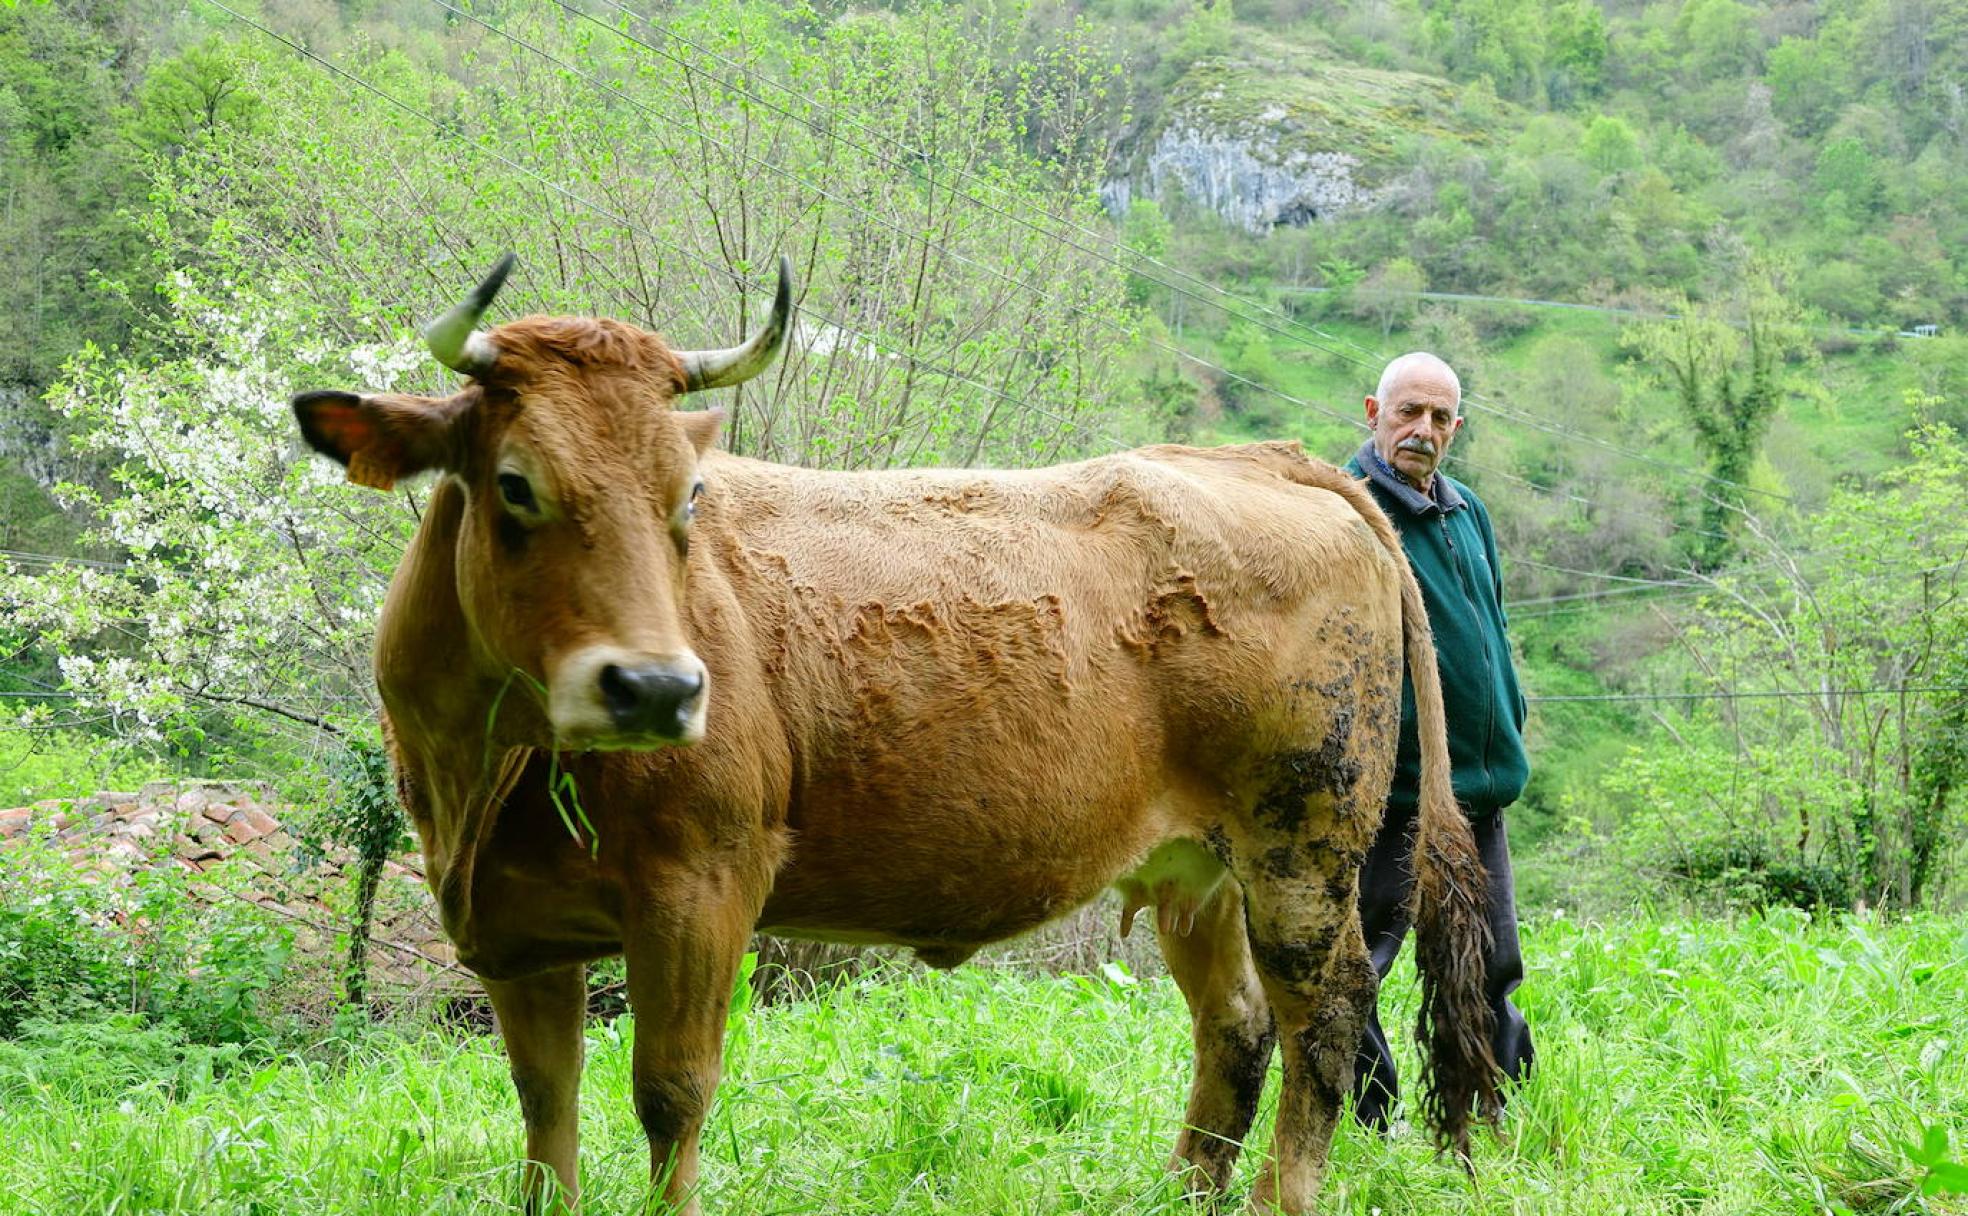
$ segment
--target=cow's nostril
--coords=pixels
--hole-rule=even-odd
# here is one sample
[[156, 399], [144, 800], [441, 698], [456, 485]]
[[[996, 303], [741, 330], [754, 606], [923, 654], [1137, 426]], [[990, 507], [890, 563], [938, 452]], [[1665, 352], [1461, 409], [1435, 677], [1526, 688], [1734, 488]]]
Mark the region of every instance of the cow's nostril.
[[603, 698], [612, 717], [618, 719], [634, 713], [638, 700], [635, 684], [622, 668], [614, 664], [603, 666], [599, 679]]

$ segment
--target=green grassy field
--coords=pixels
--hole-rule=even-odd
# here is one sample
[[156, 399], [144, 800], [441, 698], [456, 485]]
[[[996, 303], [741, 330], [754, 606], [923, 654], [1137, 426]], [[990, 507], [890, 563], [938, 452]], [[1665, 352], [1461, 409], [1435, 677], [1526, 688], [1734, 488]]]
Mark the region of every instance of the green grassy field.
[[[1599, 926], [1546, 917], [1527, 931], [1533, 974], [1521, 997], [1539, 1035], [1540, 1071], [1515, 1096], [1504, 1135], [1480, 1143], [1473, 1186], [1408, 1129], [1387, 1139], [1347, 1126], [1338, 1138], [1326, 1210], [1351, 1213], [1968, 1212], [1968, 1196], [1920, 1193], [1925, 1172], [1907, 1153], [1931, 1127], [1950, 1131], [1956, 1162], [1968, 1124], [1968, 1056], [1961, 1041], [1968, 993], [1968, 926], [1945, 920], [1812, 924], [1799, 913], [1734, 922], [1628, 920]], [[1030, 977], [976, 970], [859, 981], [817, 1000], [743, 1013], [731, 1041], [727, 1074], [705, 1136], [707, 1204], [720, 1213], [1171, 1213], [1191, 1210], [1162, 1174], [1187, 1083], [1186, 1019], [1170, 982]], [[10, 1213], [469, 1213], [511, 1211], [520, 1119], [495, 1041], [432, 1030], [386, 1030], [287, 1051], [186, 1048], [166, 1032], [68, 1025], [0, 1045], [0, 1209]], [[643, 1210], [644, 1149], [627, 1098], [629, 1023], [592, 1026], [584, 1106], [584, 1170], [591, 1213]], [[1408, 1009], [1413, 983], [1398, 971], [1386, 1003]], [[1268, 1096], [1253, 1149], [1262, 1152], [1270, 1115]]]

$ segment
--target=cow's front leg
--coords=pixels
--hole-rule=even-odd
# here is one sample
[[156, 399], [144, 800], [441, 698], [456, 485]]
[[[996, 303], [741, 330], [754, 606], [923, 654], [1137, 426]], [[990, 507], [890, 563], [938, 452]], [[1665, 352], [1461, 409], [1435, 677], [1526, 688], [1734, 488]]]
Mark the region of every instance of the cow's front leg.
[[649, 1141], [652, 1181], [663, 1184], [663, 1197], [680, 1216], [695, 1216], [700, 1133], [719, 1081], [724, 1032], [732, 989], [760, 902], [735, 875], [677, 872], [655, 875], [629, 912], [625, 945], [630, 999], [636, 1016], [632, 1087], [638, 1115]]
[[[573, 1211], [578, 1200], [578, 1095], [583, 1062], [583, 1028], [586, 1000], [585, 965], [573, 965], [515, 981], [483, 981], [499, 1021], [526, 1129], [527, 1145], [522, 1188], [523, 1208], [529, 1215], [555, 1210]], [[547, 1181], [549, 1169], [557, 1180], [561, 1208], [555, 1209], [550, 1202]]]

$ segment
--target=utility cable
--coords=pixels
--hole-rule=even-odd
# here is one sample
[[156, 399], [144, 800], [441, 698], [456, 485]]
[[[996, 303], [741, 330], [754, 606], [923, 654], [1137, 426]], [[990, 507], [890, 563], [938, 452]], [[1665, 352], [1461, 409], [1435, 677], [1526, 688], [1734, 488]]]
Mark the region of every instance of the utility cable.
[[[674, 125], [692, 125], [703, 140], [883, 226], [904, 238], [998, 279], [1044, 303], [1057, 304], [1057, 300], [1041, 288], [974, 259], [923, 233], [911, 231], [897, 221], [861, 208], [796, 171], [734, 147], [695, 124], [644, 103], [618, 87], [505, 30], [443, 0], [433, 0], [441, 8], [474, 23], [617, 98], [643, 114]], [[1346, 424], [1366, 429], [1365, 424], [1336, 410], [1241, 375], [1163, 340], [1141, 335], [1111, 316], [1095, 315], [1095, 320], [1129, 340], [1140, 340], [1176, 358], [1183, 359], [1257, 391], [1272, 395], [1298, 408], [1324, 414]], [[1121, 265], [1109, 258], [1099, 258], [1108, 265]]]
[[[895, 357], [910, 360], [920, 369], [958, 381], [1010, 403], [1021, 412], [1040, 414], [1067, 428], [1101, 439], [1120, 450], [1129, 445], [1111, 436], [1086, 430], [1085, 424], [1066, 419], [1044, 407], [1019, 398], [953, 369], [898, 349], [876, 336], [841, 322], [814, 308], [802, 305], [802, 313]], [[474, 149], [590, 211], [641, 236], [658, 246], [720, 275], [729, 276], [755, 289], [768, 290], [770, 285], [751, 281], [702, 255], [655, 235], [634, 221], [571, 190], [490, 147], [473, 145]], [[220, 0], [212, 0], [213, 6], [322, 67], [454, 139], [469, 140], [461, 130], [387, 92], [367, 80], [336, 65], [311, 50], [227, 6]]]
[[1774, 699], [1823, 699], [1827, 698], [1943, 694], [1968, 694], [1968, 685], [1926, 685], [1901, 687], [1885, 686], [1821, 690], [1765, 690], [1738, 692], [1684, 693], [1635, 693], [1526, 696], [1527, 701], [1537, 703], [1567, 703], [1665, 701], [1691, 702], [1725, 700]]
[[[913, 358], [917, 365], [933, 373], [945, 375], [1010, 403], [1022, 412], [1035, 412], [1071, 430], [1089, 433], [1083, 423], [1069, 420], [1042, 406], [1020, 399], [958, 371], [900, 351], [876, 336], [840, 322], [813, 308], [803, 307], [803, 312], [843, 332], [862, 339], [876, 348], [903, 358]], [[246, 25], [269, 37], [347, 81], [454, 138], [464, 139], [462, 132], [383, 90], [363, 78], [336, 65], [301, 45], [215, 0], [215, 6]], [[642, 235], [658, 246], [672, 251], [718, 274], [732, 274], [729, 268], [720, 266], [701, 255], [658, 237], [632, 221], [582, 196], [492, 148], [477, 147], [481, 151], [517, 172], [597, 214]], [[1198, 356], [1164, 345], [1172, 353], [1256, 390], [1270, 393], [1294, 405], [1320, 413], [1361, 430], [1368, 429], [1363, 421], [1351, 418], [1337, 411], [1297, 397], [1220, 367]], [[1544, 493], [1559, 495], [1584, 505], [1592, 505], [1590, 500], [1519, 478], [1512, 474], [1464, 458], [1461, 462], [1469, 467], [1486, 470]], [[1091, 432], [1116, 449], [1125, 449], [1127, 444], [1109, 435]], [[1123, 265], [1096, 252], [1066, 241], [1069, 246], [1119, 266]], [[473, 17], [474, 21], [504, 36], [503, 32]], [[1015, 280], [1007, 280], [1026, 290], [1036, 290]], [[773, 107], [790, 117], [799, 118], [781, 107]], [[649, 44], [625, 35], [646, 48]], [[527, 46], [522, 40], [513, 38], [518, 45]], [[446, 3], [446, 8], [459, 13]], [[699, 134], [711, 138], [700, 129]], [[1659, 520], [1670, 525], [1673, 521]]]
[[1628, 576], [1605, 572], [1585, 570], [1547, 563], [1529, 558], [1513, 557], [1506, 564], [1512, 566], [1526, 566], [1547, 571], [1603, 580], [1661, 587], [1686, 587], [1700, 585], [1685, 579], [1657, 579]]
[[[707, 76], [718, 84], [809, 128], [814, 132], [879, 159], [886, 167], [900, 167], [899, 163], [870, 148], [840, 136], [837, 131], [823, 127], [797, 112], [776, 104], [743, 86], [704, 70], [628, 32], [600, 22], [592, 15], [561, 0], [554, 2], [566, 12], [672, 62], [687, 73], [695, 71]], [[884, 217], [866, 212], [783, 166], [734, 149], [693, 122], [687, 123], [704, 139], [883, 224], [906, 239], [915, 240], [954, 259], [976, 267], [1048, 302], [1052, 298], [1040, 289], [973, 260], [922, 234], [910, 232]], [[1274, 397], [1303, 410], [1315, 412], [1363, 431], [1371, 429], [1362, 420], [1232, 371], [1198, 355], [1161, 340], [1132, 333], [1112, 318], [1100, 317], [1101, 322], [1174, 357], [1206, 369], [1226, 379]], [[488, 30], [623, 100], [645, 114], [654, 114], [673, 125], [681, 123], [677, 116], [661, 113], [616, 87], [517, 36], [443, 0], [435, 0], [441, 7]], [[1098, 250], [1061, 238], [1058, 233], [1041, 227], [1016, 212], [995, 207], [975, 195], [952, 189], [951, 193], [1038, 234], [1129, 273], [1140, 273], [1137, 268]], [[1236, 312], [1217, 300], [1207, 299], [1169, 283], [1159, 284], [1204, 304], [1222, 309], [1233, 318], [1249, 321], [1291, 341], [1299, 342], [1372, 371], [1378, 369], [1385, 359], [1368, 351], [1379, 363], [1347, 355], [1343, 351], [1306, 342], [1303, 337]], [[1586, 506], [1594, 505], [1589, 498], [1545, 486], [1467, 458], [1455, 458], [1469, 468], [1482, 470], [1538, 492], [1559, 497]], [[606, 0], [615, 9], [729, 65], [734, 61], [610, 0]], [[1298, 325], [1304, 325], [1276, 311], [1264, 308], [1148, 256], [1134, 254], [1165, 271], [1180, 274], [1233, 301], [1263, 310]], [[815, 109], [877, 135], [862, 123], [843, 116], [809, 96], [760, 74], [762, 78]], [[1053, 220], [1111, 246], [1115, 242], [1076, 222], [1053, 215]], [[972, 172], [928, 157], [932, 162], [962, 176], [991, 183]], [[1723, 534], [1703, 529], [1695, 530], [1717, 539], [1727, 539]], [[1306, 327], [1334, 341], [1347, 341], [1311, 327]], [[1674, 521], [1648, 516], [1654, 522], [1679, 527]], [[918, 159], [927, 156], [892, 140]]]
[[[1248, 299], [1143, 252], [1129, 248], [1131, 258], [1195, 284], [1235, 304], [1284, 321], [1319, 338], [1360, 352], [1359, 358], [1234, 310], [1231, 306], [1145, 274], [1151, 281], [1198, 302], [1217, 307], [1228, 315], [1373, 371], [1385, 365], [1385, 355], [1302, 321], [1275, 308]], [[618, 12], [739, 71], [746, 72], [833, 118], [895, 144], [912, 160], [931, 163], [965, 177], [1001, 188], [962, 166], [950, 166], [928, 152], [894, 140], [762, 72], [702, 45], [663, 23], [639, 13], [616, 0], [602, 0]], [[1599, 448], [1680, 476], [1701, 480], [1788, 503], [1789, 497], [1687, 467], [1515, 411], [1474, 392], [1467, 395], [1472, 402], [1504, 419]], [[720, 85], [801, 124], [821, 135], [873, 156], [883, 155], [764, 97], [750, 89], [689, 62], [561, 0], [553, 0], [563, 10], [671, 61], [686, 71], [697, 71]], [[1014, 212], [994, 207], [975, 196], [954, 191], [974, 203], [1091, 256], [1098, 257], [1134, 274], [1139, 268], [1064, 239]], [[1049, 220], [1104, 244], [1119, 243], [1067, 217], [1046, 213]]]

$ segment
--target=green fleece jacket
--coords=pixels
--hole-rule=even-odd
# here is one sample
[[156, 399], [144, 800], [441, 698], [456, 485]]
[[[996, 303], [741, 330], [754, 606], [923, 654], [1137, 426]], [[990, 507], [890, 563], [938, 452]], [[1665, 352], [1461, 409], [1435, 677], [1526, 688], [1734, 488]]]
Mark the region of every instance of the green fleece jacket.
[[[1396, 527], [1421, 590], [1432, 630], [1443, 691], [1454, 794], [1472, 814], [1495, 812], [1517, 800], [1529, 778], [1529, 764], [1522, 737], [1526, 711], [1507, 640], [1500, 571], [1492, 527], [1485, 507], [1468, 487], [1437, 472], [1432, 499], [1409, 486], [1379, 456], [1369, 440], [1344, 467], [1363, 479]], [[1413, 810], [1418, 802], [1419, 752], [1413, 685], [1404, 678], [1401, 732], [1389, 809]]]

